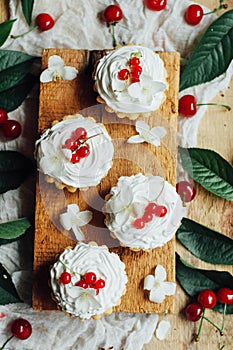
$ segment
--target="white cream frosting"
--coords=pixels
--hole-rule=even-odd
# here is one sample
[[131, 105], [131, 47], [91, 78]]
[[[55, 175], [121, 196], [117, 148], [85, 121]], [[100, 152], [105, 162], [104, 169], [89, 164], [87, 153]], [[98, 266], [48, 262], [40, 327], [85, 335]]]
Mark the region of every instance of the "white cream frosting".
[[152, 111], [158, 109], [164, 98], [164, 91], [154, 92], [152, 91], [150, 86], [141, 87], [141, 92], [137, 98], [130, 95], [128, 90], [125, 87], [125, 81], [119, 80], [118, 77], [118, 72], [123, 69], [129, 69], [128, 63], [130, 58], [130, 55], [137, 52], [141, 52], [140, 65], [142, 68], [142, 73], [139, 79], [147, 81], [145, 85], [148, 85], [148, 81], [153, 82], [160, 82], [166, 85], [166, 73], [162, 59], [150, 49], [142, 46], [124, 46], [111, 52], [110, 52], [100, 60], [96, 68], [95, 76], [94, 76], [96, 88], [100, 96], [110, 108], [117, 112], [121, 112], [130, 114], [133, 113], [143, 113]]
[[[35, 154], [39, 170], [48, 175], [54, 178], [58, 181], [72, 187], [81, 188], [98, 185], [103, 177], [105, 176], [111, 167], [114, 150], [111, 139], [106, 130], [102, 125], [97, 123], [91, 118], [86, 118], [77, 114], [56, 124], [44, 132], [41, 137], [36, 143], [36, 150]], [[94, 135], [99, 135], [89, 139], [87, 142], [90, 147], [90, 153], [86, 158], [82, 158], [78, 163], [71, 163], [71, 151], [63, 148], [65, 141], [71, 137], [72, 133], [79, 127], [83, 127], [86, 129], [88, 138]]]
[[[88, 319], [95, 315], [103, 314], [107, 310], [116, 305], [124, 292], [126, 288], [127, 278], [125, 271], [125, 265], [120, 259], [117, 254], [109, 252], [105, 246], [95, 246], [88, 244], [80, 243], [73, 249], [66, 249], [60, 256], [58, 261], [53, 266], [50, 272], [51, 278], [51, 285], [54, 296], [62, 310], [72, 315], [77, 316], [83, 319]], [[81, 279], [80, 275], [83, 275], [88, 272], [95, 272], [97, 279], [103, 279], [105, 282], [105, 287], [99, 290], [99, 294], [97, 296], [93, 288], [85, 289], [74, 285]], [[68, 284], [64, 284], [60, 283], [60, 276], [64, 271], [69, 272], [72, 276], [71, 282]], [[89, 299], [88, 295], [85, 299], [85, 291], [93, 294]]]
[[[182, 202], [174, 187], [161, 177], [157, 176], [145, 176], [140, 173], [129, 177], [125, 176], [120, 177], [118, 181], [117, 186], [112, 188], [110, 193], [112, 197], [105, 203], [106, 224], [109, 229], [123, 245], [132, 248], [147, 249], [151, 249], [163, 246], [167, 242], [172, 238], [176, 231], [183, 216]], [[133, 226], [135, 219], [142, 217], [146, 207], [151, 202], [167, 207], [167, 214], [163, 217], [153, 216], [153, 220], [147, 223], [144, 228], [138, 229]]]

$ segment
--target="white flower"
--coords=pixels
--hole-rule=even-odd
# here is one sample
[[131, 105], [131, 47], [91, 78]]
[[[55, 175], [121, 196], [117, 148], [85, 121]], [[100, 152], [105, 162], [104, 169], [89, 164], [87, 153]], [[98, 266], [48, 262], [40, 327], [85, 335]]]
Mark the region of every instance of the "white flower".
[[171, 326], [170, 322], [168, 321], [162, 320], [159, 324], [156, 330], [156, 336], [159, 340], [163, 340], [166, 339], [169, 333]]
[[50, 82], [59, 79], [68, 80], [72, 80], [77, 77], [78, 71], [76, 68], [70, 66], [66, 66], [64, 65], [64, 61], [61, 57], [57, 55], [54, 55], [49, 57], [48, 62], [48, 68], [43, 71], [40, 76], [40, 81], [43, 83]]
[[59, 154], [52, 144], [48, 143], [49, 144], [45, 146], [44, 145], [42, 150], [44, 155], [41, 157], [39, 165], [40, 168], [43, 173], [48, 174], [59, 176], [61, 173], [62, 175], [63, 167], [63, 162]]
[[91, 211], [85, 210], [87, 211], [80, 211], [79, 206], [76, 204], [71, 204], [67, 206], [67, 212], [60, 215], [60, 222], [63, 227], [67, 230], [68, 230], [72, 229], [74, 233], [77, 240], [80, 241], [84, 240], [84, 236], [80, 228], [78, 228], [85, 225], [90, 221], [91, 221], [93, 215]]
[[137, 99], [140, 101], [150, 103], [153, 99], [156, 94], [161, 92], [165, 90], [167, 85], [162, 82], [152, 80], [150, 77], [146, 76], [142, 76], [140, 80], [140, 82], [131, 84], [129, 85], [127, 90], [129, 95], [133, 98]]
[[69, 295], [74, 301], [76, 310], [81, 313], [87, 313], [91, 308], [91, 310], [95, 310], [101, 308], [101, 304], [97, 301], [95, 297], [96, 293], [95, 289], [91, 288], [84, 289], [84, 288], [76, 286], [69, 286], [66, 288], [66, 292], [69, 298]]
[[162, 303], [166, 296], [174, 295], [176, 290], [176, 283], [172, 282], [165, 282], [166, 278], [166, 271], [164, 267], [158, 264], [155, 270], [155, 275], [148, 275], [144, 280], [144, 289], [148, 290], [150, 291], [149, 300], [156, 303]]
[[152, 144], [155, 146], [159, 146], [160, 144], [160, 139], [165, 136], [167, 132], [166, 132], [165, 128], [158, 126], [151, 129], [150, 129], [148, 124], [143, 121], [140, 120], [136, 122], [136, 130], [139, 134], [140, 135], [135, 135], [131, 137], [126, 141], [129, 143], [140, 143], [147, 142]]

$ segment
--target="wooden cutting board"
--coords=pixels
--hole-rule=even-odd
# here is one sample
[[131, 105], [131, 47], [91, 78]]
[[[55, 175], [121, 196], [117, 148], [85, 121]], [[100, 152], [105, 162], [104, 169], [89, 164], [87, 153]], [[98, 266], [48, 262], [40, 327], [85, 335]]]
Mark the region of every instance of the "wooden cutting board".
[[47, 68], [48, 58], [52, 55], [60, 55], [64, 60], [66, 65], [76, 67], [79, 71], [77, 79], [70, 81], [49, 82], [40, 86], [40, 102], [38, 126], [39, 135], [49, 127], [54, 120], [61, 120], [63, 116], [80, 112], [85, 116], [91, 116], [105, 125], [113, 141], [115, 150], [113, 165], [107, 176], [101, 181], [100, 185], [87, 191], [78, 191], [71, 193], [65, 190], [58, 190], [54, 185], [46, 182], [43, 174], [38, 174], [36, 193], [34, 263], [33, 309], [50, 310], [56, 309], [56, 305], [51, 298], [51, 293], [48, 283], [50, 266], [55, 262], [58, 255], [68, 246], [73, 246], [77, 243], [71, 239], [69, 233], [63, 231], [59, 223], [59, 215], [66, 210], [67, 204], [77, 203], [82, 210], [88, 209], [93, 211], [94, 217], [90, 224], [83, 229], [88, 241], [93, 240], [100, 244], [107, 244], [111, 250], [117, 253], [125, 264], [128, 277], [127, 292], [122, 298], [121, 304], [115, 308], [116, 312], [165, 313], [173, 313], [174, 296], [167, 297], [162, 304], [151, 303], [143, 290], [143, 280], [149, 273], [153, 274], [157, 264], [161, 264], [167, 269], [167, 281], [175, 281], [175, 238], [161, 248], [155, 249], [150, 252], [133, 252], [126, 248], [119, 247], [117, 240], [113, 240], [103, 222], [104, 218], [102, 211], [105, 196], [116, 183], [118, 178], [123, 175], [130, 175], [138, 173], [157, 175], [163, 176], [166, 180], [175, 185], [176, 181], [176, 163], [177, 149], [176, 138], [178, 107], [178, 99], [180, 58], [178, 53], [160, 53], [166, 69], [169, 87], [166, 92], [166, 98], [159, 110], [153, 112], [151, 116], [143, 119], [151, 126], [165, 126], [167, 133], [158, 148], [145, 143], [134, 145], [127, 144], [126, 140], [135, 133], [134, 121], [130, 121], [128, 118], [120, 119], [113, 114], [106, 112], [104, 105], [96, 104], [96, 94], [93, 90], [92, 72], [95, 62], [106, 52], [102, 51], [47, 49], [43, 51], [42, 69]]

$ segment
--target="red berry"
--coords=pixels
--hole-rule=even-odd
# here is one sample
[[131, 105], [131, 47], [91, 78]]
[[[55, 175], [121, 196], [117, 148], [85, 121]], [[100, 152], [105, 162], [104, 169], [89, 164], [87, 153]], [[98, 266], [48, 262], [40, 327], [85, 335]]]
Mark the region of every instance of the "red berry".
[[164, 217], [167, 213], [167, 208], [164, 206], [160, 206], [158, 205], [155, 210], [155, 215], [158, 217]]
[[216, 295], [217, 296], [217, 300], [219, 303], [230, 304], [232, 305], [233, 303], [233, 290], [229, 288], [224, 287], [220, 289], [219, 289]]
[[203, 306], [197, 303], [193, 303], [191, 304], [190, 304], [186, 307], [185, 312], [186, 318], [191, 321], [194, 322], [198, 321], [201, 317], [202, 314], [204, 310]]
[[184, 95], [179, 101], [179, 112], [183, 117], [187, 117], [187, 118], [191, 117], [195, 115], [197, 110], [197, 105], [196, 98], [192, 95]]
[[93, 272], [88, 272], [84, 274], [83, 279], [87, 284], [91, 285], [95, 283], [96, 281], [96, 274]]
[[79, 140], [83, 140], [86, 139], [87, 135], [87, 132], [85, 128], [81, 127], [78, 128], [73, 132], [72, 137]]
[[145, 0], [145, 5], [146, 3], [147, 8], [153, 11], [159, 11], [163, 10], [166, 6], [167, 2], [167, 0]]
[[186, 22], [191, 25], [195, 25], [199, 24], [202, 19], [204, 12], [203, 14], [203, 10], [201, 6], [196, 4], [191, 4], [186, 10], [185, 15], [184, 17]]
[[140, 64], [140, 59], [137, 57], [132, 57], [130, 60], [130, 65], [136, 67], [134, 66], [139, 66]]
[[84, 158], [88, 156], [90, 154], [90, 150], [89, 145], [83, 145], [85, 146], [81, 146], [76, 152], [76, 153], [80, 158]]
[[133, 226], [138, 229], [143, 229], [145, 226], [145, 221], [141, 218], [136, 219], [133, 223]]
[[7, 120], [4, 124], [3, 122], [1, 129], [4, 136], [9, 139], [15, 139], [20, 135], [22, 130], [19, 122], [15, 120]]
[[101, 289], [105, 287], [105, 281], [102, 279], [100, 279], [96, 281], [93, 286], [94, 289]]
[[127, 80], [129, 77], [129, 70], [127, 69], [123, 69], [119, 71], [118, 74], [118, 79], [121, 80]]
[[64, 147], [72, 151], [74, 151], [78, 146], [79, 145], [78, 140], [77, 140], [73, 138], [70, 138], [65, 141], [65, 145]]
[[75, 285], [80, 287], [86, 289], [90, 286], [89, 285], [85, 280], [82, 279], [78, 281]]
[[198, 294], [198, 301], [203, 307], [208, 308], [213, 308], [216, 304], [217, 300], [216, 295], [212, 290], [206, 289], [202, 291]]
[[132, 66], [131, 70], [131, 74], [133, 75], [137, 75], [136, 74], [139, 76], [140, 76], [142, 72], [142, 68], [139, 64], [138, 66]]
[[0, 109], [0, 124], [1, 124], [7, 121], [8, 120], [8, 116], [7, 112], [3, 109]]
[[71, 274], [68, 272], [63, 272], [60, 277], [60, 283], [65, 284], [69, 284], [71, 281]]
[[150, 213], [155, 214], [156, 209], [157, 205], [156, 203], [152, 202], [148, 204], [145, 210], [145, 212], [146, 212]]
[[131, 84], [140, 82], [140, 78], [138, 77], [132, 77], [131, 75], [130, 80]]
[[196, 194], [196, 190], [194, 186], [190, 183], [187, 181], [181, 181], [176, 184], [176, 191], [180, 196], [182, 201], [186, 203], [187, 202], [189, 202], [193, 200]]
[[109, 23], [114, 22], [119, 22], [123, 17], [123, 13], [120, 7], [116, 5], [110, 5], [104, 10], [103, 15], [103, 19], [104, 21]]
[[50, 29], [54, 26], [54, 21], [52, 17], [48, 14], [46, 13], [42, 13], [38, 15], [35, 20], [36, 24], [39, 28], [42, 31], [46, 31]]
[[12, 334], [17, 338], [23, 340], [29, 338], [32, 332], [32, 327], [30, 323], [30, 322], [25, 319], [21, 318], [18, 319], [17, 319], [12, 323], [11, 330]]
[[76, 162], [77, 164], [80, 160], [80, 157], [76, 152], [72, 154], [71, 159], [70, 161], [75, 164]]
[[153, 219], [153, 214], [149, 212], [145, 212], [143, 216], [142, 220], [147, 223], [148, 222], [152, 221]]

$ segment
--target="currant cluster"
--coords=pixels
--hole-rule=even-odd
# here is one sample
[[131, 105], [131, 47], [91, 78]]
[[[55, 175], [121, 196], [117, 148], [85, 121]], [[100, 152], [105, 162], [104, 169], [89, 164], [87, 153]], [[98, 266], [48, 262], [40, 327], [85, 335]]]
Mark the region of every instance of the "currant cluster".
[[129, 81], [132, 85], [132, 83], [140, 82], [140, 76], [142, 72], [142, 68], [140, 65], [140, 58], [139, 58], [141, 54], [140, 53], [136, 53], [134, 54], [133, 54], [128, 63], [129, 65], [129, 69], [123, 69], [118, 72], [118, 79], [121, 80]]
[[147, 223], [153, 220], [153, 217], [154, 215], [158, 217], [163, 217], [165, 216], [167, 212], [167, 208], [165, 206], [157, 205], [156, 203], [152, 202], [150, 203], [149, 203], [145, 209], [145, 210], [144, 214], [142, 218], [138, 218], [133, 222], [133, 226], [138, 229], [143, 229]]
[[9, 341], [14, 337], [15, 337], [21, 340], [24, 340], [30, 337], [32, 333], [32, 327], [30, 323], [30, 322], [25, 319], [21, 318], [17, 318], [19, 319], [14, 320], [11, 326], [11, 330], [12, 336], [8, 338], [5, 342], [0, 348], [0, 350], [3, 350]]
[[15, 120], [8, 119], [8, 115], [6, 111], [4, 109], [0, 109], [0, 128], [2, 135], [6, 138], [10, 140], [16, 139], [21, 133], [21, 126], [19, 122]]
[[82, 127], [79, 127], [72, 133], [71, 137], [66, 140], [64, 145], [61, 147], [68, 149], [72, 151], [72, 155], [70, 160], [72, 163], [76, 163], [80, 162], [81, 159], [87, 157], [90, 153], [90, 148], [88, 144], [85, 142], [88, 140], [87, 135], [86, 129]]
[[[81, 278], [75, 285], [85, 289], [90, 288], [96, 289], [95, 290], [97, 296], [99, 293], [99, 289], [101, 289], [105, 287], [105, 282], [103, 279], [99, 279], [97, 280], [96, 274], [93, 272], [88, 272], [84, 274]], [[60, 277], [60, 283], [64, 284], [68, 284], [71, 282], [72, 276], [69, 272], [63, 272]]]

